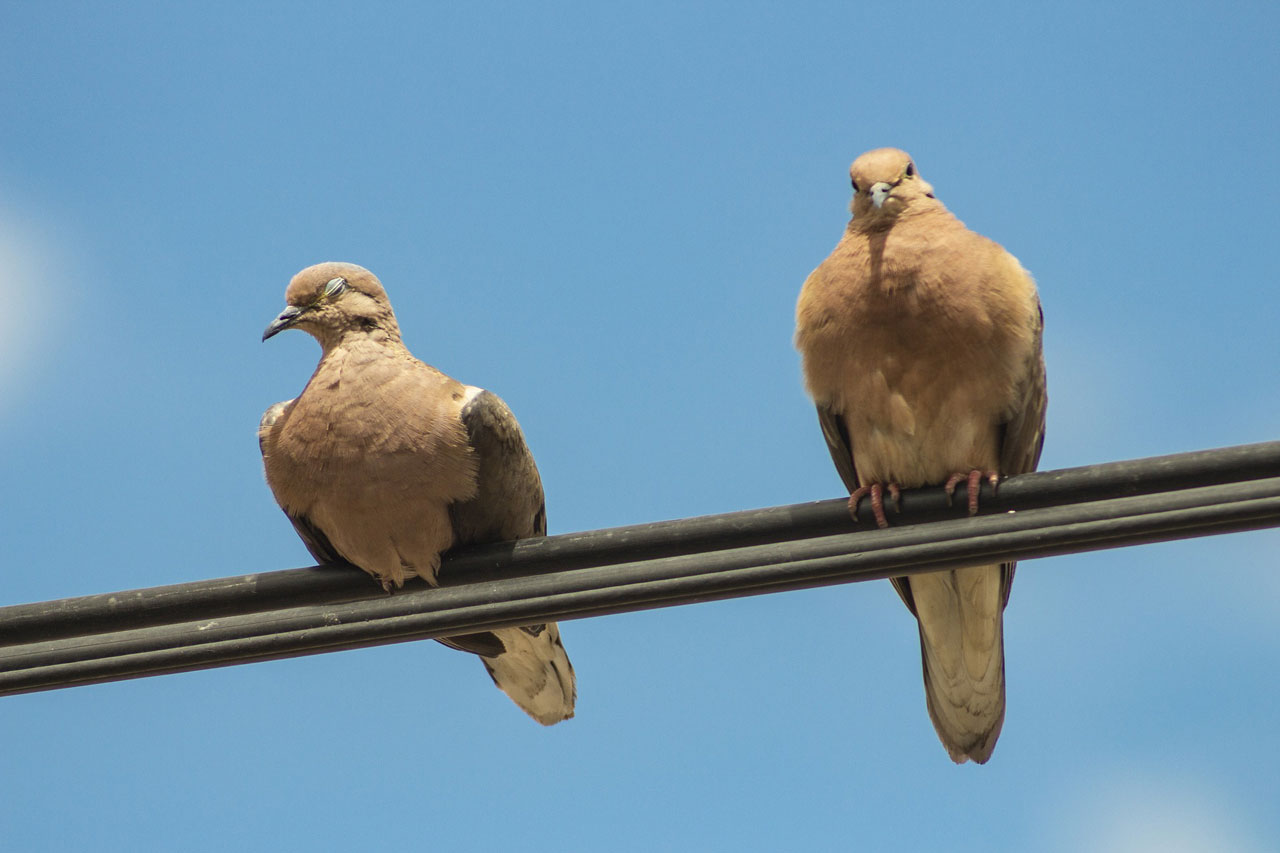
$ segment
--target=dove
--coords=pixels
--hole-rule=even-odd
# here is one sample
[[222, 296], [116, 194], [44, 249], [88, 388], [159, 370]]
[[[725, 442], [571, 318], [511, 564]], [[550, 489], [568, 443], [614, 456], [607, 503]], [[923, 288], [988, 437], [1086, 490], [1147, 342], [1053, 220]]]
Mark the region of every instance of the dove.
[[[996, 243], [966, 228], [936, 197], [905, 151], [882, 147], [859, 156], [851, 166], [852, 217], [834, 250], [805, 280], [797, 303], [795, 344], [801, 355], [805, 386], [816, 406], [821, 429], [836, 468], [850, 492], [850, 510], [855, 516], [860, 501], [869, 498], [877, 525], [886, 527], [885, 495], [894, 503], [901, 489], [943, 484], [950, 495], [961, 482], [967, 487], [969, 514], [977, 512], [980, 482], [1036, 469], [1043, 444], [1047, 398], [1042, 343], [1043, 316], [1034, 282], [1016, 258]], [[985, 763], [991, 756], [1005, 717], [1003, 616], [1016, 566], [1012, 562], [893, 578], [893, 584], [918, 623], [927, 709], [938, 736], [953, 761]]]
[[[259, 439], [267, 484], [311, 554], [322, 563], [346, 562], [367, 572], [389, 590], [416, 576], [435, 586], [442, 553], [456, 546], [541, 536], [547, 533], [544, 494], [538, 470], [515, 417], [498, 395], [462, 384], [409, 354], [384, 288], [373, 273], [355, 264], [328, 262], [305, 268], [292, 279], [285, 292], [286, 307], [263, 332], [264, 341], [289, 328], [301, 329], [317, 339], [323, 352], [316, 370], [297, 398], [272, 405], [260, 420]], [[535, 720], [547, 726], [574, 716], [576, 678], [555, 622], [441, 638], [442, 644], [478, 655], [496, 685]]]

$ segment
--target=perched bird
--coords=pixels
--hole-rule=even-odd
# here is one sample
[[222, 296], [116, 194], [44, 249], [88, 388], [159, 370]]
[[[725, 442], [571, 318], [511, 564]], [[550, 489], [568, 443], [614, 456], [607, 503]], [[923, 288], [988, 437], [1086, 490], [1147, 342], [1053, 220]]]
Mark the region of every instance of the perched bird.
[[[1047, 399], [1041, 342], [1043, 318], [1033, 280], [1016, 259], [996, 243], [969, 230], [938, 201], [906, 152], [886, 147], [862, 154], [851, 166], [853, 216], [835, 250], [807, 277], [798, 300], [796, 344], [802, 356], [804, 378], [834, 463], [851, 494], [850, 513], [869, 495], [878, 525], [885, 527], [884, 492], [896, 499], [900, 488], [945, 484], [949, 494], [959, 482], [968, 485], [969, 513], [976, 512], [980, 481], [1036, 469], [1042, 447]], [[1016, 565], [1007, 563], [894, 578], [895, 587], [919, 623], [927, 708], [938, 735], [954, 762], [986, 762], [992, 754], [1005, 714], [1003, 615]]]
[[[460, 383], [412, 356], [402, 342], [398, 324], [381, 283], [370, 271], [350, 263], [321, 263], [298, 272], [286, 290], [286, 307], [264, 332], [263, 341], [288, 328], [300, 328], [318, 339], [322, 359], [299, 397], [270, 406], [260, 422], [259, 437], [267, 482], [311, 554], [322, 563], [345, 561], [366, 571], [389, 589], [416, 575], [434, 586], [441, 554], [453, 546], [543, 536], [546, 531], [544, 494], [537, 468], [515, 417], [496, 394]], [[555, 622], [440, 639], [450, 647], [478, 654], [497, 686], [539, 723], [550, 725], [573, 716], [576, 693], [574, 673]]]

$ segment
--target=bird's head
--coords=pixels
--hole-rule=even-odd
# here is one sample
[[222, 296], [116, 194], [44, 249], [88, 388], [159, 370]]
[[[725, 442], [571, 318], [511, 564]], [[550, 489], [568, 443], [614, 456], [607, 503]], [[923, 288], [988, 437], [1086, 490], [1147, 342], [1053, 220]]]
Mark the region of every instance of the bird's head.
[[354, 263], [326, 262], [306, 268], [293, 277], [286, 291], [286, 307], [269, 325], [263, 333], [263, 341], [288, 328], [299, 328], [313, 335], [326, 350], [348, 334], [361, 333], [380, 336], [395, 341], [400, 339], [397, 322], [384, 289], [375, 275]]
[[903, 150], [892, 148], [881, 148], [864, 153], [855, 160], [850, 169], [850, 176], [854, 194], [851, 207], [854, 218], [887, 223], [922, 200], [934, 198], [932, 187], [920, 177], [910, 156]]

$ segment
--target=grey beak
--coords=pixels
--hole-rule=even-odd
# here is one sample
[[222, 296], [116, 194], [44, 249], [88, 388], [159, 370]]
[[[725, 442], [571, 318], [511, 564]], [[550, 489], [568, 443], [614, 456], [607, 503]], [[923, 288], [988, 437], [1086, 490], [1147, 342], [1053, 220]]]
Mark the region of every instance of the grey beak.
[[288, 306], [271, 322], [263, 333], [262, 340], [265, 341], [280, 332], [292, 326], [303, 312], [302, 308], [290, 305]]
[[873, 204], [877, 209], [881, 208], [884, 203], [892, 192], [894, 185], [884, 182], [875, 182], [870, 188], [870, 193]]

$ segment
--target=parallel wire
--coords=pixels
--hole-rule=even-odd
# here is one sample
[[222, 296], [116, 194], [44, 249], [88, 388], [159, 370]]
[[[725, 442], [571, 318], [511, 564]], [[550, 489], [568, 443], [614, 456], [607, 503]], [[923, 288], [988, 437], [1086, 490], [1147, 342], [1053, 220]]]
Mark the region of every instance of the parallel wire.
[[0, 608], [0, 695], [281, 658], [563, 619], [570, 619], [1073, 552], [1280, 526], [1280, 441], [1270, 443], [1018, 476], [1001, 483], [998, 495], [983, 492], [984, 514], [970, 519], [948, 504], [940, 488], [904, 492], [901, 513], [888, 531], [850, 521], [843, 499], [484, 546], [447, 555], [441, 581], [469, 580], [435, 589], [416, 583], [387, 596], [362, 573], [343, 566], [316, 567]]

